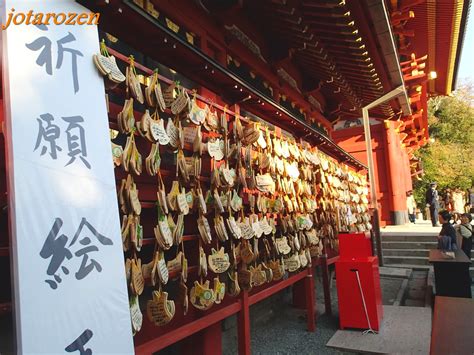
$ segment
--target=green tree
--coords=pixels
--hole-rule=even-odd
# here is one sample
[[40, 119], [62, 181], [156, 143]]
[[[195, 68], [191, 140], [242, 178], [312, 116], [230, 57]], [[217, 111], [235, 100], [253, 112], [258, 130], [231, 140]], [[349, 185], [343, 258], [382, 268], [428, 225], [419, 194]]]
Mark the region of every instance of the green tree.
[[438, 189], [443, 192], [446, 188], [460, 188], [465, 190], [474, 186], [474, 85], [470, 83], [464, 83], [450, 96], [431, 98], [428, 103], [428, 115], [430, 143], [418, 151], [417, 155], [423, 163], [424, 174], [423, 178], [415, 183], [415, 198], [419, 205], [424, 205], [424, 196], [430, 182], [435, 180], [438, 184]]

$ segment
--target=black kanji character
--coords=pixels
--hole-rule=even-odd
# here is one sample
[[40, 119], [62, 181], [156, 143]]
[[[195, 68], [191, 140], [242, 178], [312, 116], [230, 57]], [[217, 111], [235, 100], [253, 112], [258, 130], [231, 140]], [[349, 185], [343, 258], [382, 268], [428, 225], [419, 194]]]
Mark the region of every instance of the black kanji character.
[[[72, 42], [76, 40], [75, 36], [69, 31], [68, 34], [56, 42], [58, 49], [56, 67], [56, 69], [60, 69], [63, 63], [64, 56], [64, 52], [71, 53], [72, 71], [74, 91], [76, 94], [79, 90], [77, 59], [78, 56], [84, 57], [83, 56], [82, 52], [78, 50], [64, 47], [65, 44]], [[30, 43], [25, 44], [27, 48], [33, 51], [41, 51], [36, 61], [39, 66], [45, 66], [47, 75], [53, 75], [52, 64], [52, 42], [47, 36], [42, 36]], [[49, 31], [46, 25], [37, 25], [36, 27], [43, 31]]]
[[48, 146], [45, 144], [49, 144], [49, 153], [51, 157], [55, 160], [57, 159], [57, 151], [62, 151], [62, 149], [56, 144], [56, 140], [60, 137], [60, 130], [58, 126], [52, 123], [53, 120], [54, 122], [54, 118], [51, 114], [47, 113], [41, 115], [37, 120], [39, 127], [37, 139], [34, 150], [35, 151], [38, 149], [43, 141], [45, 142], [41, 148], [41, 156], [45, 154], [48, 150]]
[[60, 266], [65, 274], [69, 274], [69, 270], [65, 267], [61, 266], [64, 260], [72, 258], [72, 254], [66, 247], [69, 238], [66, 235], [62, 234], [58, 237], [59, 232], [63, 224], [62, 219], [56, 218], [54, 223], [42, 248], [40, 252], [40, 256], [45, 259], [52, 258], [47, 269], [47, 274], [54, 277], [55, 280], [45, 280], [45, 282], [49, 284], [52, 289], [56, 289], [61, 280], [60, 276], [56, 274]]
[[112, 240], [102, 235], [88, 222], [86, 218], [82, 218], [81, 222], [72, 240], [67, 247], [68, 239], [67, 235], [62, 234], [58, 237], [59, 232], [63, 224], [62, 218], [56, 218], [54, 223], [40, 252], [40, 256], [45, 259], [51, 258], [47, 271], [48, 275], [53, 276], [54, 280], [44, 280], [49, 284], [52, 289], [57, 289], [58, 285], [62, 281], [60, 276], [57, 273], [60, 267], [65, 276], [69, 274], [69, 269], [62, 265], [65, 259], [71, 259], [73, 255], [70, 250], [77, 242], [84, 247], [78, 250], [73, 254], [77, 257], [82, 257], [81, 265], [75, 274], [76, 280], [82, 280], [95, 268], [98, 272], [102, 272], [102, 265], [92, 258], [88, 264], [89, 258], [88, 253], [99, 251], [98, 247], [91, 244], [91, 239], [87, 236], [83, 235], [85, 226], [95, 238], [103, 245], [113, 245]]
[[57, 69], [61, 68], [64, 52], [68, 52], [71, 54], [72, 62], [73, 83], [74, 87], [74, 91], [76, 94], [79, 90], [79, 86], [77, 70], [77, 56], [83, 56], [82, 52], [78, 50], [63, 47], [64, 44], [69, 43], [76, 40], [74, 36], [71, 32], [68, 32], [68, 35], [57, 41], [58, 47], [58, 56], [56, 68]]
[[[85, 133], [84, 129], [80, 123], [84, 121], [83, 117], [79, 116], [72, 116], [68, 117], [62, 117], [63, 120], [69, 124], [66, 130], [68, 145], [69, 154], [70, 159], [66, 166], [69, 165], [75, 161], [77, 156], [79, 155], [79, 157], [86, 167], [90, 169], [91, 167], [90, 163], [85, 159], [87, 156], [87, 151], [85, 137]], [[77, 130], [77, 135], [73, 132]]]
[[[52, 42], [47, 36], [43, 36], [38, 38], [29, 44], [25, 44], [27, 48], [33, 51], [37, 51], [43, 48], [36, 61], [39, 66], [45, 66], [48, 75], [52, 75]], [[43, 25], [37, 25], [36, 27], [43, 31], [48, 31], [47, 26]]]
[[[75, 253], [76, 257], [82, 256], [83, 258], [79, 270], [75, 273], [76, 279], [80, 280], [84, 278], [95, 268], [98, 272], [102, 272], [102, 267], [98, 261], [92, 259], [88, 265], [87, 263], [89, 259], [88, 253], [99, 250], [97, 246], [91, 245], [91, 240], [86, 236], [79, 240], [79, 242], [82, 245], [86, 246]], [[82, 233], [84, 227], [87, 227], [93, 236], [95, 236], [99, 242], [103, 245], [113, 245], [112, 240], [106, 237], [101, 234], [88, 222], [86, 218], [82, 218], [81, 222], [77, 231], [74, 236], [74, 237], [69, 246], [71, 246], [77, 241], [79, 237]]]
[[93, 334], [93, 333], [90, 329], [86, 329], [76, 340], [65, 348], [65, 351], [70, 353], [72, 352], [79, 351], [80, 355], [92, 355], [92, 351], [90, 348], [86, 349], [85, 348], [85, 344], [92, 338]]

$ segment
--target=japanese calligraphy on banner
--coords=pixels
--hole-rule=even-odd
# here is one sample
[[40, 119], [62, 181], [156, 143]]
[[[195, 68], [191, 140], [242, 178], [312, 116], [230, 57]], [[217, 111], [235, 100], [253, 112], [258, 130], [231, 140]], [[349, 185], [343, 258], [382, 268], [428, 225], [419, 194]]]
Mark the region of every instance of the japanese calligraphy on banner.
[[[3, 68], [10, 207], [18, 353], [67, 353], [86, 354], [111, 353], [115, 354], [134, 353], [114, 175], [103, 81], [93, 64], [92, 55], [99, 52], [98, 30], [96, 25], [73, 26], [44, 24], [11, 26], [3, 32]], [[72, 0], [2, 0], [0, 4], [0, 14], [14, 8], [18, 12], [26, 13], [30, 10], [43, 13], [83, 13], [89, 11]]]

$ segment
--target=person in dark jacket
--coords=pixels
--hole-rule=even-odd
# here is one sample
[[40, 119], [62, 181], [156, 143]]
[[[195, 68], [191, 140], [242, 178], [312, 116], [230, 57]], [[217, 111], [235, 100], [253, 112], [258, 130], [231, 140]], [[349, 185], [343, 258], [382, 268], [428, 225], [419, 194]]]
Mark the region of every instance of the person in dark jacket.
[[437, 223], [439, 206], [438, 196], [438, 192], [436, 189], [437, 185], [434, 181], [430, 185], [430, 189], [427, 190], [425, 198], [426, 202], [426, 206], [429, 207], [430, 211], [431, 219], [433, 227], [436, 227], [440, 225]]
[[453, 251], [457, 250], [456, 237], [456, 232], [454, 226], [450, 222], [452, 216], [448, 211], [444, 210], [439, 213], [439, 220], [442, 225], [441, 231], [438, 236], [438, 249], [445, 251]]

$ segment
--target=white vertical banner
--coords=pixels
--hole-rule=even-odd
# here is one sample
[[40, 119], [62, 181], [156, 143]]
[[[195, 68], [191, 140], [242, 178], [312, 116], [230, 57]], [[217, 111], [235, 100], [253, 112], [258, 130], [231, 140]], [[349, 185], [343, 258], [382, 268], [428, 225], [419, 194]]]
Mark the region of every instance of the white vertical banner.
[[[133, 343], [120, 229], [120, 225], [103, 80], [94, 66], [92, 56], [100, 51], [97, 26], [87, 24], [89, 10], [71, 0], [0, 0], [3, 23], [11, 23], [3, 32], [3, 71], [10, 217], [15, 298], [15, 310], [18, 353], [30, 354], [47, 353], [99, 354], [104, 353], [114, 354], [133, 353]], [[76, 24], [64, 24], [76, 13]], [[49, 25], [45, 23], [47, 14], [55, 14], [55, 18], [49, 16]], [[77, 19], [82, 15], [82, 24], [78, 25]]]

